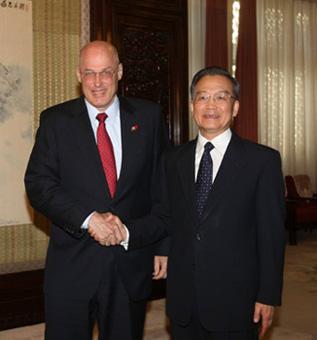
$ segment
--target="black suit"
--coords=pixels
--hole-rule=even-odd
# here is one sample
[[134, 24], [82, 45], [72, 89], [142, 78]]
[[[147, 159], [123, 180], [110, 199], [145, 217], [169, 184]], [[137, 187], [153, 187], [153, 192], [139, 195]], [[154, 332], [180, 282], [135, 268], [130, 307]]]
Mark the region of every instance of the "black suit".
[[[46, 216], [52, 221], [51, 236], [48, 250], [45, 275], [45, 293], [78, 299], [90, 298], [96, 291], [110, 257], [115, 262], [120, 278], [131, 300], [139, 301], [146, 298], [150, 295], [153, 267], [154, 246], [148, 246], [133, 252], [126, 252], [122, 246], [104, 247], [98, 244], [81, 226], [87, 216], [94, 211], [103, 212], [111, 211], [127, 223], [131, 219], [136, 219], [149, 214], [152, 204], [152, 187], [155, 179], [158, 159], [162, 149], [164, 136], [159, 105], [136, 99], [120, 98], [120, 110], [122, 145], [122, 166], [115, 196], [111, 200], [95, 139], [83, 97], [51, 107], [41, 114], [40, 125], [25, 176], [26, 190], [32, 206]], [[159, 249], [160, 255], [166, 255], [166, 249]]]
[[[189, 324], [194, 310], [204, 328], [214, 332], [244, 330], [254, 327], [252, 322], [255, 301], [270, 305], [279, 305], [281, 301], [284, 245], [284, 187], [279, 153], [273, 149], [244, 140], [233, 134], [212, 187], [202, 219], [199, 224], [195, 206], [195, 185], [194, 170], [196, 140], [168, 151], [164, 164], [163, 197], [170, 209], [171, 221], [169, 221], [171, 237], [171, 247], [169, 255], [167, 287], [167, 313], [173, 323], [184, 325]], [[146, 234], [146, 228], [136, 230], [131, 240], [131, 247], [140, 246], [145, 238], [142, 232]], [[164, 214], [161, 218], [167, 220]]]

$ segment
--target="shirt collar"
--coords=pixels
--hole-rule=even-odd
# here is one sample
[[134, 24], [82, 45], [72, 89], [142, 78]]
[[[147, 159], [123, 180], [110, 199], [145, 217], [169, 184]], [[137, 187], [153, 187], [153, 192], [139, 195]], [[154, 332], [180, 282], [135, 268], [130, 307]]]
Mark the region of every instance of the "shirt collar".
[[[113, 101], [106, 111], [104, 111], [107, 115], [108, 116], [107, 121], [108, 122], [112, 121], [118, 118], [119, 112], [119, 100], [117, 96], [116, 95]], [[95, 107], [88, 102], [85, 97], [85, 102], [88, 112], [89, 116], [91, 121], [94, 121], [98, 113], [100, 113], [100, 111]]]
[[232, 133], [230, 129], [231, 128], [229, 128], [222, 133], [211, 140], [206, 139], [204, 136], [203, 137], [199, 131], [198, 135], [197, 146], [196, 145], [197, 151], [204, 149], [204, 144], [205, 146], [206, 142], [211, 142], [213, 145], [215, 150], [219, 151], [223, 156], [224, 154], [232, 137]]

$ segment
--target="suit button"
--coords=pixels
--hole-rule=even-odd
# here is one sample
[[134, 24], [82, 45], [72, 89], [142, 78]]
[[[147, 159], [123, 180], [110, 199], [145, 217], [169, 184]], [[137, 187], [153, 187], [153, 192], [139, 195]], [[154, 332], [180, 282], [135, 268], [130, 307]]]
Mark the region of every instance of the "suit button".
[[196, 234], [196, 238], [199, 242], [201, 239], [201, 237], [199, 233]]

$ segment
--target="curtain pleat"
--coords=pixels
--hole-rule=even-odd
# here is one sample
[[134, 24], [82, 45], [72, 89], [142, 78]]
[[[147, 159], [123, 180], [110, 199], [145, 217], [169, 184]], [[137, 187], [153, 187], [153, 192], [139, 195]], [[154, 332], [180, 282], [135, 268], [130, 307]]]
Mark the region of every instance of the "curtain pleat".
[[236, 77], [240, 84], [240, 108], [238, 117], [234, 120], [234, 129], [240, 136], [256, 142], [258, 138], [257, 96], [257, 46], [256, 23], [256, 0], [240, 0], [240, 13], [239, 32], [237, 54], [237, 60]]
[[228, 68], [228, 60], [227, 27], [227, 0], [206, 0], [206, 27], [205, 60], [206, 66], [214, 66], [216, 65], [221, 67]]
[[257, 4], [258, 28], [258, 64], [259, 86], [258, 90], [259, 96], [259, 139], [261, 143], [269, 145], [279, 150], [282, 156], [284, 173], [293, 175], [298, 174], [309, 174], [316, 192], [317, 182], [317, 116], [316, 112], [317, 102], [317, 31], [316, 27], [317, 19], [317, 2], [305, 0], [258, 0]]

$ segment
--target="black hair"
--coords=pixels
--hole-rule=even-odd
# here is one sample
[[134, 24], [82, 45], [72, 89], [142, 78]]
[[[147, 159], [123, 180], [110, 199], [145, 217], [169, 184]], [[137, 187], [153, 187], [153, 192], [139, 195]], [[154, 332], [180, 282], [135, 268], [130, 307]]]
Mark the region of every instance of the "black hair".
[[191, 98], [193, 101], [195, 93], [195, 88], [199, 80], [206, 76], [211, 76], [218, 75], [223, 76], [229, 79], [232, 83], [233, 95], [237, 100], [239, 97], [240, 86], [238, 81], [225, 69], [221, 67], [215, 66], [209, 66], [211, 67], [206, 67], [197, 72], [194, 76], [191, 83], [190, 90]]

